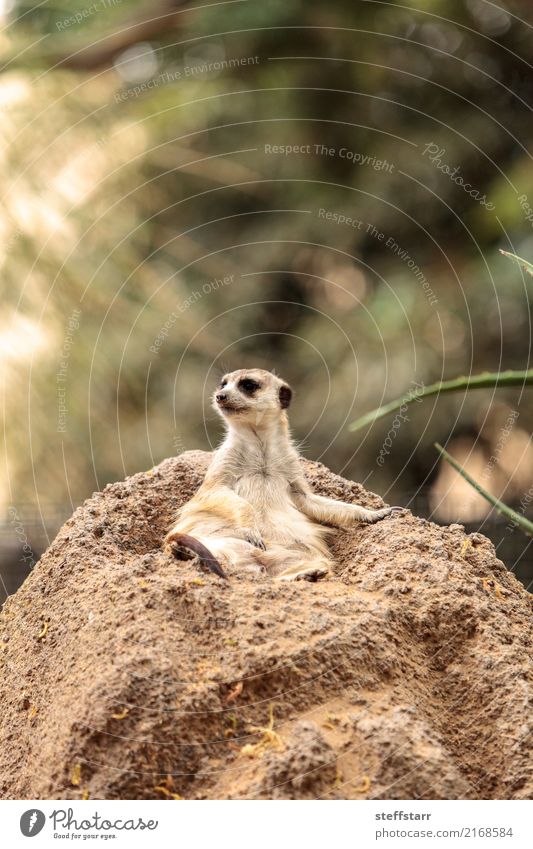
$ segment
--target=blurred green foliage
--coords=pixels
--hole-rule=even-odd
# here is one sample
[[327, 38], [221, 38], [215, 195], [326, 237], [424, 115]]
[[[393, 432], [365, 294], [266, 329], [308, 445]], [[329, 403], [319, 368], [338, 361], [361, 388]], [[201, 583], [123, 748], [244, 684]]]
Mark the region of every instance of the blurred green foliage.
[[[526, 257], [533, 255], [533, 172], [530, 153], [532, 40], [530, 3], [506, 2], [504, 10], [482, 0], [411, 2], [274, 0], [201, 4], [124, 0], [29, 3], [16, 1], [2, 7], [0, 98], [2, 113], [0, 252], [3, 309], [0, 317], [6, 456], [1, 482], [4, 502], [75, 503], [110, 481], [149, 467], [178, 450], [209, 446], [220, 432], [207, 398], [221, 372], [244, 364], [276, 369], [297, 389], [290, 421], [307, 454], [385, 493], [391, 486], [397, 497], [423, 483], [435, 463], [433, 440], [445, 442], [456, 427], [476, 429], [493, 395], [448, 396], [413, 407], [383, 468], [375, 465], [387, 425], [352, 435], [347, 426], [356, 416], [423, 383], [486, 370], [529, 367], [531, 281], [498, 254], [500, 247]], [[525, 421], [533, 403], [529, 396], [519, 403]], [[512, 405], [520, 389], [501, 390]]]

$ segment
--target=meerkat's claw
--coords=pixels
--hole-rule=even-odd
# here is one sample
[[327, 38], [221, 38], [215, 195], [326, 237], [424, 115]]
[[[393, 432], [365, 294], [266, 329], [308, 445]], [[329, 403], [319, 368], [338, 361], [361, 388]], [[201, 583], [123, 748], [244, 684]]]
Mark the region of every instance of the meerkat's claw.
[[264, 542], [260, 535], [256, 532], [247, 528], [244, 532], [244, 536], [245, 540], [256, 548], [265, 551], [266, 547]]
[[405, 508], [394, 506], [392, 507], [388, 507], [374, 511], [373, 511], [371, 515], [367, 521], [369, 523], [375, 523], [380, 521], [392, 515], [398, 515], [404, 512]]

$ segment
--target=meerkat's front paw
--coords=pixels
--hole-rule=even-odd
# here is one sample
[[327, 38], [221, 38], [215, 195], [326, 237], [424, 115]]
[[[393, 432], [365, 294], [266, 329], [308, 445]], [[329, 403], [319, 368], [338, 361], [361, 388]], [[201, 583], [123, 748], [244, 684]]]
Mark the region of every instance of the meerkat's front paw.
[[391, 506], [371, 512], [370, 516], [366, 521], [369, 523], [374, 523], [379, 521], [392, 515], [401, 515], [407, 513], [406, 509], [402, 507], [396, 506]]
[[256, 531], [250, 528], [246, 528], [242, 530], [242, 535], [244, 539], [254, 547], [264, 551], [266, 548], [265, 544], [260, 534]]

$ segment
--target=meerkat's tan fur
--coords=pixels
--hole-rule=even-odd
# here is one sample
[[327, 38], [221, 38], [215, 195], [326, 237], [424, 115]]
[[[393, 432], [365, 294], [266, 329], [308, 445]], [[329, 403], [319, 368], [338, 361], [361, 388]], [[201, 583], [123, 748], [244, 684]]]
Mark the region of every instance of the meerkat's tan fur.
[[327, 535], [333, 532], [332, 526], [346, 528], [358, 522], [377, 522], [400, 508], [390, 507], [374, 510], [317, 495], [312, 491], [303, 474], [298, 452], [291, 439], [286, 411], [292, 396], [291, 388], [273, 373], [259, 369], [235, 371], [225, 376], [214, 394], [213, 407], [223, 418], [227, 426], [226, 438], [215, 452], [203, 483], [192, 499], [181, 508], [177, 522], [166, 538], [177, 556], [190, 557], [199, 550], [191, 541], [206, 549], [222, 568], [266, 570], [271, 576], [286, 580], [304, 579], [311, 580], [326, 576], [334, 565], [326, 541]]

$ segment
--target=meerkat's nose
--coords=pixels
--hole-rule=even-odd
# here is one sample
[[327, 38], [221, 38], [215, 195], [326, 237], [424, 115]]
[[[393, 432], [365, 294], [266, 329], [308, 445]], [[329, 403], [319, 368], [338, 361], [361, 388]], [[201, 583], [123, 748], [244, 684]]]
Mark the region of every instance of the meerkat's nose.
[[223, 393], [217, 393], [215, 397], [217, 402], [222, 402], [226, 400], [227, 400], [227, 395]]

